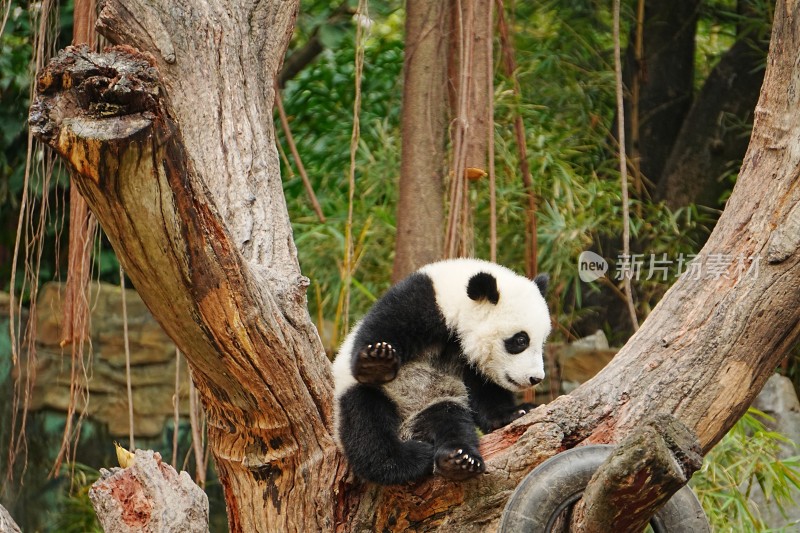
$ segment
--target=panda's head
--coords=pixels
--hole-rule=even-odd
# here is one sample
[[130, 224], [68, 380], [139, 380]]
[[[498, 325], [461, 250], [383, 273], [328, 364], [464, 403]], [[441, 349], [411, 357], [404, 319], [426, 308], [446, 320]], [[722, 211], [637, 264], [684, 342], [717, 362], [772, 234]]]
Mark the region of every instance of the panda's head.
[[464, 354], [469, 363], [491, 380], [504, 388], [515, 391], [532, 387], [544, 379], [543, 347], [551, 328], [550, 316], [544, 297], [548, 278], [542, 275], [532, 281], [497, 264], [471, 259], [459, 259], [436, 263], [425, 268], [433, 281], [437, 302], [449, 328], [457, 334]]

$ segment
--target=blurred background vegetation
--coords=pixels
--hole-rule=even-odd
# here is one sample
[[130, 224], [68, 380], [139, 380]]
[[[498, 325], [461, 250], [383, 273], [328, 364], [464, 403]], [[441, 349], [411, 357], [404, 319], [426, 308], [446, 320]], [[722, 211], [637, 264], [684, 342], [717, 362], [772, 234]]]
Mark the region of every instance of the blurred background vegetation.
[[[550, 273], [553, 287], [549, 300], [557, 323], [554, 339], [569, 341], [602, 328], [613, 344], [622, 345], [632, 332], [616, 282], [586, 284], [578, 278], [577, 256], [592, 249], [608, 260], [613, 274], [621, 247], [622, 226], [616, 139], [610, 2], [591, 0], [543, 0], [535, 2], [505, 1], [505, 13], [510, 27], [521, 93], [516, 95], [511, 81], [496, 68], [494, 134], [497, 177], [498, 262], [524, 272], [526, 192], [521, 179], [513, 129], [515, 116], [522, 115], [537, 204], [538, 269]], [[627, 45], [626, 81], [645, 72], [641, 106], [652, 105], [649, 124], [644, 114], [635, 153], [664, 152], [655, 168], [631, 168], [642, 185], [632, 192], [632, 251], [645, 257], [670, 258], [668, 277], [633, 280], [638, 316], [643, 319], [679, 273], [678, 257], [689, 259], [701, 248], [736, 180], [749, 135], [769, 37], [773, 2], [766, 0], [693, 0], [678, 9], [671, 0], [647, 0], [655, 29], [676, 23], [662, 12], [692, 11], [668, 38], [654, 30], [646, 51], [654, 56], [636, 60], [632, 48], [638, 1], [623, 1], [623, 51]], [[303, 0], [281, 80], [281, 96], [298, 150], [327, 220], [320, 222], [311, 205], [281, 129], [277, 127], [285, 192], [303, 273], [310, 278], [309, 309], [330, 355], [340, 340], [349, 154], [354, 102], [355, 4], [352, 0]], [[363, 77], [353, 226], [356, 244], [349, 323], [353, 323], [390, 284], [395, 245], [397, 190], [400, 166], [405, 4], [398, 0], [371, 0]], [[26, 123], [31, 90], [33, 39], [30, 20], [42, 3], [7, 0], [8, 20], [0, 38], [0, 288], [26, 297], [30, 288], [9, 286], [25, 172], [28, 138]], [[715, 449], [695, 483], [709, 509], [719, 509], [723, 491], [746, 482], [748, 471], [735, 479], [719, 474], [742, 468], [741, 460], [770, 456], [770, 441], [781, 439], [758, 426], [760, 419], [749, 416]], [[48, 209], [39, 282], [65, 279], [69, 181], [59, 166], [46, 185], [31, 183], [34, 209]], [[475, 255], [488, 258], [489, 196], [487, 179], [470, 184]], [[100, 236], [94, 254], [96, 278], [119, 285], [120, 271], [112, 250]], [[683, 102], [668, 120], [657, 116], [665, 101], [647, 91], [671, 78], [689, 80], [685, 96], [675, 87], [669, 99]], [[50, 30], [57, 34], [56, 49], [67, 45], [72, 31], [72, 0], [59, 2], [58, 15]], [[76, 485], [66, 488], [65, 513], [83, 514], [86, 491]], [[689, 63], [675, 64], [657, 54], [682, 46], [691, 46]], [[737, 530], [762, 530], [764, 526], [745, 510], [736, 515]], [[799, 384], [800, 367], [796, 351], [780, 370]], [[0, 317], [0, 353], [9, 345], [6, 317]], [[784, 469], [765, 470], [781, 486], [791, 482]], [[78, 482], [92, 480], [91, 469], [79, 468]], [[697, 158], [691, 148], [708, 152], [692, 169], [686, 169]], [[688, 176], [702, 187], [674, 181], [677, 175]], [[41, 530], [67, 531], [64, 520]], [[39, 148], [31, 155], [34, 164], [44, 157]]]

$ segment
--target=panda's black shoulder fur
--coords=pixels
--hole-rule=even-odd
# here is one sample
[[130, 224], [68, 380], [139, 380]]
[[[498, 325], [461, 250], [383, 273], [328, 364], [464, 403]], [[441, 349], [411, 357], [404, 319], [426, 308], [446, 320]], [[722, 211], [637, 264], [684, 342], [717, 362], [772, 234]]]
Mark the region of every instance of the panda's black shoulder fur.
[[443, 316], [437, 304], [433, 283], [428, 275], [418, 272], [411, 275], [392, 287], [376, 302], [360, 324], [354, 345], [358, 347], [377, 342], [388, 342], [398, 350], [399, 355], [403, 360], [433, 345], [444, 345], [449, 339], [450, 335]]

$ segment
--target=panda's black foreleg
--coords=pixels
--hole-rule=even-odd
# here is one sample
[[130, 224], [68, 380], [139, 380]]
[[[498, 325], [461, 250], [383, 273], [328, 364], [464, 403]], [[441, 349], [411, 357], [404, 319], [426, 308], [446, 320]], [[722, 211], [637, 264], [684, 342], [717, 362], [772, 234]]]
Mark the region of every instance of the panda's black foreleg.
[[462, 480], [475, 476], [485, 471], [485, 464], [478, 450], [478, 436], [470, 408], [453, 401], [443, 401], [430, 406], [415, 416], [413, 427], [413, 437], [432, 442], [434, 447], [434, 472], [451, 479]]
[[430, 474], [433, 470], [434, 448], [430, 443], [417, 440], [401, 441], [398, 436], [400, 418], [392, 401], [378, 388], [365, 385], [355, 385], [339, 398], [339, 418], [338, 435], [347, 458], [356, 475], [363, 479], [385, 485], [400, 484], [418, 479]]
[[471, 401], [475, 414], [477, 424], [483, 432], [488, 433], [505, 426], [537, 407], [537, 405], [532, 403], [522, 403], [518, 404], [514, 401], [512, 393], [509, 392], [510, 400], [502, 405], [481, 403]]
[[414, 273], [390, 288], [373, 306], [357, 327], [351, 350], [353, 376], [361, 383], [381, 385], [394, 379], [400, 367], [416, 358], [421, 354], [444, 344], [451, 335], [438, 304], [432, 280], [427, 274]]
[[494, 383], [471, 367], [467, 366], [464, 372], [464, 381], [469, 393], [469, 400], [478, 427], [485, 433], [491, 432], [510, 423], [536, 407], [533, 403], [525, 403], [517, 404], [515, 394]]

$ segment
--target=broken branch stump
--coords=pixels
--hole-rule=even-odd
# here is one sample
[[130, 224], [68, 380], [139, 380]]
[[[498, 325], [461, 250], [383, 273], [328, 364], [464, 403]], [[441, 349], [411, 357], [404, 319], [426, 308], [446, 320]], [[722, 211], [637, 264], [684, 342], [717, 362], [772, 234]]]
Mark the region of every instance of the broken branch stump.
[[699, 469], [702, 463], [697, 436], [673, 416], [664, 414], [655, 417], [620, 443], [616, 449], [596, 471], [586, 488], [581, 499], [574, 507], [570, 531], [577, 533], [599, 533], [611, 531], [638, 532], [642, 531], [656, 512], [682, 487], [687, 483], [693, 473]]
[[159, 532], [202, 533], [208, 532], [209, 504], [205, 492], [196, 485], [185, 471], [178, 473], [172, 466], [163, 462], [159, 453], [148, 450], [136, 450], [133, 464], [126, 468], [101, 469], [101, 478], [90, 487], [89, 495], [98, 518], [107, 533]]

